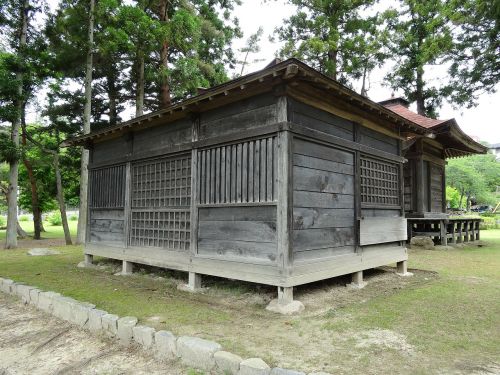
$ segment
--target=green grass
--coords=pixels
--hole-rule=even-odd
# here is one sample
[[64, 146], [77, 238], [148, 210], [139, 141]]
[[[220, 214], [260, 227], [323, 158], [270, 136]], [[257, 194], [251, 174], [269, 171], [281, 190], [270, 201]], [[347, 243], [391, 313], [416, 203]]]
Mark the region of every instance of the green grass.
[[[43, 225], [46, 231], [41, 234], [42, 239], [63, 239], [64, 237], [63, 226], [52, 226], [49, 222], [44, 222]], [[20, 221], [21, 226], [31, 237], [33, 234], [33, 221]], [[68, 225], [72, 236], [76, 236], [77, 226], [77, 221], [68, 221]], [[5, 229], [0, 231], [0, 241], [5, 239]]]
[[[96, 304], [98, 308], [123, 316], [128, 315], [137, 316], [139, 320], [157, 328], [172, 330], [176, 334], [196, 335], [220, 342], [226, 349], [246, 357], [260, 356], [271, 364], [311, 371], [323, 370], [335, 373], [367, 373], [366, 368], [370, 368], [369, 373], [412, 373], [421, 374], [445, 372], [469, 373], [478, 366], [488, 365], [497, 361], [500, 351], [500, 235], [500, 230], [481, 231], [484, 247], [470, 246], [448, 250], [410, 250], [409, 268], [415, 270], [415, 277], [401, 279], [391, 273], [383, 273], [384, 284], [368, 278], [368, 285], [364, 290], [350, 291], [345, 288], [326, 283], [307, 287], [307, 295], [303, 296], [306, 307], [304, 314], [296, 317], [282, 317], [266, 312], [263, 308], [265, 302], [255, 302], [257, 298], [274, 293], [274, 288], [257, 287], [251, 284], [217, 279], [208, 279], [210, 290], [207, 294], [190, 294], [176, 290], [176, 282], [187, 275], [163, 271], [163, 280], [148, 276], [145, 271], [129, 277], [115, 276], [110, 270], [77, 268], [76, 264], [83, 259], [81, 247], [73, 246], [57, 247], [63, 254], [46, 257], [28, 257], [25, 249], [0, 251], [0, 275]], [[411, 355], [383, 346], [357, 347], [357, 335], [379, 329], [388, 330], [404, 337], [407, 343], [415, 349]], [[48, 227], [47, 236], [62, 235], [62, 230]]]

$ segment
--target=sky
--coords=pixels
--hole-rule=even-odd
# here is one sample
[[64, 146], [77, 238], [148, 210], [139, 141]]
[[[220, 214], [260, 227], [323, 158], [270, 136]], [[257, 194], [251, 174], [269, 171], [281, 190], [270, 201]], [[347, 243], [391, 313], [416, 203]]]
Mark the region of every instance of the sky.
[[[284, 19], [295, 13], [295, 7], [287, 4], [284, 0], [242, 0], [242, 5], [236, 7], [234, 14], [239, 20], [240, 26], [244, 34], [243, 38], [234, 42], [233, 46], [235, 50], [242, 47], [249, 35], [256, 32], [259, 26], [263, 26], [264, 34], [260, 42], [261, 52], [256, 56], [250, 57], [250, 60], [257, 58], [263, 61], [250, 64], [245, 68], [244, 75], [263, 68], [275, 57], [276, 51], [281, 47], [279, 43], [270, 41], [269, 37], [277, 26], [281, 25]], [[439, 117], [444, 119], [455, 118], [462, 129], [469, 135], [477, 140], [485, 141], [491, 144], [500, 142], [500, 117], [497, 110], [500, 105], [500, 92], [493, 94], [484, 94], [479, 97], [479, 106], [472, 108], [454, 108], [446, 102], [439, 111]], [[382, 85], [383, 78], [390, 67], [385, 66], [372, 72], [370, 76], [371, 85], [368, 94], [369, 98], [375, 101], [380, 101], [390, 98], [393, 91], [389, 88]], [[428, 79], [439, 79], [443, 74], [437, 70], [428, 72]], [[47, 0], [53, 10], [59, 0]], [[388, 0], [383, 0], [379, 6], [384, 7]], [[132, 116], [125, 114], [124, 121]], [[394, 92], [396, 97], [402, 93]], [[359, 92], [360, 87], [353, 87]], [[411, 109], [416, 110], [412, 105]]]

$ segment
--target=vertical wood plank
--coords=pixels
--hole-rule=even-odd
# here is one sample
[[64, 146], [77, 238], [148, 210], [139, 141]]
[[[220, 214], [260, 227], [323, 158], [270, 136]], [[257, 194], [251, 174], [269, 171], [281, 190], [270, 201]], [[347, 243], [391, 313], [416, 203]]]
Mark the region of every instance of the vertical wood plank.
[[199, 192], [200, 185], [198, 179], [197, 180], [199, 166], [197, 162], [198, 161], [197, 150], [193, 148], [191, 156], [191, 194], [190, 217], [190, 247], [189, 249], [191, 256], [195, 256], [197, 254], [198, 238], [198, 206], [196, 202], [196, 196], [198, 196]]
[[242, 146], [242, 160], [241, 164], [242, 176], [242, 202], [247, 202], [249, 201], [248, 196], [248, 150], [249, 142], [245, 142]]
[[273, 191], [273, 173], [272, 175], [273, 169], [273, 138], [268, 138], [267, 141], [267, 152], [266, 173], [267, 171], [266, 180], [266, 193], [267, 201], [272, 201], [273, 199], [273, 195], [272, 197]]
[[261, 156], [260, 147], [260, 141], [256, 139], [255, 144], [254, 169], [254, 201], [259, 203], [260, 199], [260, 160]]
[[248, 170], [248, 201], [255, 201], [254, 194], [254, 146], [255, 142], [250, 140], [248, 148], [248, 162], [247, 166]]
[[285, 277], [290, 273], [293, 260], [292, 257], [292, 225], [293, 221], [292, 182], [292, 137], [290, 131], [283, 131], [278, 134], [278, 170], [277, 175], [278, 179], [277, 194], [277, 246], [278, 252], [277, 263], [281, 275]]
[[266, 190], [267, 164], [267, 147], [266, 143], [267, 143], [265, 139], [261, 140], [260, 139], [261, 160], [260, 158], [261, 163], [260, 170], [260, 201], [265, 201], [267, 196], [266, 194]]
[[242, 144], [238, 143], [236, 147], [237, 151], [236, 152], [236, 200], [238, 202], [242, 202]]
[[132, 186], [131, 175], [131, 163], [127, 161], [125, 168], [125, 179], [124, 210], [124, 246], [129, 248], [130, 242], [130, 234], [131, 208], [131, 190]]

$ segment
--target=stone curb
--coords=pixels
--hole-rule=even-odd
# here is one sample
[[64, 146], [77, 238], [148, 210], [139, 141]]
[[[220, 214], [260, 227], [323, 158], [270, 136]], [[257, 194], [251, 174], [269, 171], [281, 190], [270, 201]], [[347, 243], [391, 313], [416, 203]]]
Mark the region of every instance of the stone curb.
[[[134, 343], [160, 360], [172, 360], [178, 358], [186, 365], [202, 370], [213, 371], [218, 374], [245, 375], [306, 375], [301, 371], [279, 368], [270, 368], [261, 358], [251, 358], [244, 360], [240, 357], [229, 352], [223, 351], [221, 345], [215, 342], [195, 337], [185, 336], [177, 337], [169, 331], [157, 331], [151, 327], [137, 324], [138, 320], [134, 317], [121, 317], [96, 308], [93, 304], [78, 301], [51, 291], [45, 292], [35, 287], [0, 277], [0, 291], [20, 298], [24, 304], [29, 304], [58, 318], [91, 332], [104, 334], [119, 340], [120, 344], [128, 346]], [[309, 375], [319, 374], [328, 375], [330, 374], [322, 373], [310, 373]]]

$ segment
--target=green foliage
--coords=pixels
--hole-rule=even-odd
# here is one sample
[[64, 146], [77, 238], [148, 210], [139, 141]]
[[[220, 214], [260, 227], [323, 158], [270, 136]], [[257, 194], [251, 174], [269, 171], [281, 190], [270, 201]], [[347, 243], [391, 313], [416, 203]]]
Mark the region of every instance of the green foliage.
[[446, 186], [446, 198], [448, 206], [449, 207], [454, 209], [458, 209], [459, 208], [460, 200], [460, 193], [457, 189], [450, 186]]
[[58, 226], [62, 225], [62, 220], [61, 215], [59, 211], [54, 211], [49, 215], [47, 220], [50, 224], [54, 226]]
[[19, 216], [18, 220], [21, 222], [26, 222], [30, 221], [30, 217], [27, 215], [23, 215]]
[[[446, 167], [447, 184], [456, 189], [469, 203], [471, 198], [474, 198], [478, 204], [495, 204], [495, 198], [493, 193], [496, 189], [496, 186], [500, 185], [500, 164], [495, 160], [495, 156], [491, 154], [484, 155], [475, 155], [464, 158], [450, 159]], [[462, 208], [465, 202], [461, 201], [458, 208]]]
[[289, 0], [290, 3], [298, 7], [296, 14], [285, 20], [284, 25], [274, 30], [278, 40], [285, 43], [279, 53], [280, 57], [294, 57], [304, 60], [317, 69], [342, 83], [350, 85], [353, 80], [361, 78], [365, 72], [369, 72], [383, 61], [385, 56], [382, 49], [384, 35], [376, 28], [380, 21], [377, 16], [364, 16], [365, 10], [376, 2], [372, 0], [359, 0], [355, 1], [343, 0], [327, 0], [323, 1], [307, 0]]
[[482, 220], [484, 221], [480, 223], [480, 229], [482, 230], [495, 229], [500, 229], [500, 215], [488, 216], [481, 215]]
[[9, 134], [0, 128], [0, 162], [5, 162], [9, 163], [13, 161], [18, 160], [22, 158], [22, 148], [17, 146], [12, 140]]
[[78, 221], [78, 216], [76, 215], [72, 215], [69, 217], [69, 221]]
[[6, 218], [4, 216], [0, 215], [0, 228], [4, 228], [6, 225]]
[[441, 64], [453, 48], [452, 31], [446, 16], [446, 6], [443, 0], [402, 0], [398, 9], [390, 9], [384, 13], [385, 22], [389, 35], [389, 47], [392, 60], [397, 63], [390, 73], [386, 76], [386, 80], [393, 89], [402, 91], [407, 99], [411, 102], [417, 101], [418, 113], [437, 118], [437, 110], [442, 103], [441, 87], [436, 86], [425, 80], [425, 74], [435, 65]]

